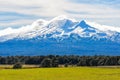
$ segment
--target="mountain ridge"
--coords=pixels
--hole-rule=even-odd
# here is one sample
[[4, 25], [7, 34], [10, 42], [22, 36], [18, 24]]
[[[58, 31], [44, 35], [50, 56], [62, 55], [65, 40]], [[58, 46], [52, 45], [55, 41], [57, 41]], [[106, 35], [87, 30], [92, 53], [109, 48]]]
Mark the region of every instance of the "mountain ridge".
[[34, 22], [30, 25], [25, 26], [17, 29], [8, 28], [0, 31], [0, 56], [1, 54], [4, 55], [31, 55], [58, 54], [64, 55], [65, 54], [70, 54], [89, 55], [97, 55], [95, 54], [102, 55], [119, 55], [120, 53], [120, 28], [116, 28], [107, 26], [99, 26], [101, 25], [96, 23], [85, 21], [86, 20], [79, 21], [69, 18], [65, 16], [59, 16], [49, 21], [43, 20], [41, 19]]
[[[21, 28], [15, 29], [9, 28], [2, 30], [0, 30], [0, 41], [6, 41], [10, 39], [13, 39], [18, 37], [23, 38], [28, 38], [26, 37], [32, 38], [34, 37], [51, 33], [54, 33], [56, 30], [56, 33], [61, 33], [62, 36], [63, 32], [65, 34], [70, 35], [70, 33], [76, 33], [76, 35], [78, 31], [78, 35], [83, 34], [85, 34], [81, 32], [81, 33], [79, 32], [83, 30], [86, 31], [86, 36], [88, 31], [89, 34], [91, 32], [90, 36], [91, 34], [92, 36], [92, 33], [96, 32], [97, 35], [97, 32], [95, 31], [99, 31], [98, 33], [98, 34], [102, 34], [100, 33], [99, 32], [103, 32], [105, 36], [105, 34], [106, 32], [108, 36], [110, 36], [114, 34], [115, 32], [120, 33], [118, 32], [117, 31], [120, 29], [120, 28], [115, 29], [118, 30], [116, 31], [113, 28], [106, 31], [104, 30], [105, 31], [100, 30], [93, 26], [89, 25], [90, 22], [88, 22], [84, 20], [83, 20], [80, 22], [77, 21], [73, 19], [70, 19], [65, 16], [60, 16], [58, 17], [57, 17], [49, 21], [46, 21], [41, 19], [34, 22], [33, 23], [33, 24], [26, 26], [25, 26]], [[76, 30], [76, 32], [73, 31], [77, 28], [79, 30]], [[5, 33], [8, 32], [10, 33]], [[6, 40], [4, 39], [7, 38]], [[112, 31], [113, 29], [114, 31]], [[59, 34], [58, 36], [60, 36]], [[79, 27], [81, 28], [78, 28]]]

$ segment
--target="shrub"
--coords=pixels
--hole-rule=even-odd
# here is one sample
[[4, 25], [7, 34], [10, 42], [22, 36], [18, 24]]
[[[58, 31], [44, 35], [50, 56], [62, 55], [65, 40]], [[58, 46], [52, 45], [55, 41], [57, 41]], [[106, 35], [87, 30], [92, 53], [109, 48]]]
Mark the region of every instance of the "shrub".
[[17, 63], [13, 65], [13, 69], [21, 69], [22, 68], [22, 64], [21, 63]]
[[68, 63], [66, 63], [65, 62], [64, 67], [68, 67]]

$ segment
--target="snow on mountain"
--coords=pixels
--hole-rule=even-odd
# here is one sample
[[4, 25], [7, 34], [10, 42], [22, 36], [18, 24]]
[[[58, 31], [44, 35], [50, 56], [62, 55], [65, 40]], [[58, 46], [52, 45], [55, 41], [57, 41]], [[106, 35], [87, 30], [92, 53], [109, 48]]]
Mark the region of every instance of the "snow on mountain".
[[99, 39], [101, 38], [105, 38], [109, 39], [113, 41], [117, 38], [118, 41], [120, 41], [120, 28], [116, 27], [114, 27], [102, 25], [95, 23], [87, 21], [84, 21], [84, 20], [80, 22], [74, 19], [69, 18], [65, 16], [59, 16], [49, 21], [43, 20], [41, 19], [34, 22], [30, 25], [24, 26], [20, 28], [17, 29], [9, 28], [2, 30], [0, 30], [0, 42], [2, 42], [14, 39], [19, 39], [24, 40], [33, 38], [37, 37], [41, 37], [45, 38], [50, 34], [49, 38], [63, 38], [61, 37], [66, 36], [68, 37], [72, 34], [76, 34], [80, 36], [81, 37], [94, 37]]
[[83, 20], [82, 21], [78, 21], [65, 16], [59, 16], [49, 21], [44, 20], [40, 19], [34, 22], [30, 25], [24, 26], [20, 28], [17, 29], [9, 28], [2, 30], [0, 30], [0, 56], [3, 55], [3, 56], [18, 55], [39, 55], [58, 54], [63, 55], [68, 54], [87, 55], [119, 55], [120, 53], [120, 28], [102, 25], [95, 23]]

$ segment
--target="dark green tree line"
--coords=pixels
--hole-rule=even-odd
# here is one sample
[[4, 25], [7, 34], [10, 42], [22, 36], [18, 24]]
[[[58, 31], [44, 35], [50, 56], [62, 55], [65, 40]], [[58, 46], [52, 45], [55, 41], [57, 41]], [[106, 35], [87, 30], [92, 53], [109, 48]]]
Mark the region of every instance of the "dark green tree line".
[[45, 56], [8, 56], [6, 57], [0, 56], [0, 65], [5, 64], [15, 64], [19, 62], [22, 64], [29, 64], [40, 65], [42, 67], [58, 67], [58, 65], [67, 65], [65, 64], [69, 65], [84, 66], [107, 66], [120, 65], [120, 56], [84, 56], [68, 55], [69, 56], [65, 55], [61, 55], [63, 56], [57, 55], [49, 55]]

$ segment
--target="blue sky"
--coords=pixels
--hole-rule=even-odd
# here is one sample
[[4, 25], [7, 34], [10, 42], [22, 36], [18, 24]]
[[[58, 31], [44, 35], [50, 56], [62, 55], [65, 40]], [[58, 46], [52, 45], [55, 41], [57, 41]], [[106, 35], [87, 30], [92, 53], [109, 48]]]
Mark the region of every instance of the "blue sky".
[[33, 22], [38, 19], [44, 19], [49, 20], [57, 16], [62, 15], [66, 15], [72, 18], [74, 18], [78, 20], [87, 20], [95, 22], [106, 25], [115, 26], [120, 27], [120, 0], [0, 0], [0, 29], [3, 29], [9, 27], [18, 27], [31, 24]]

